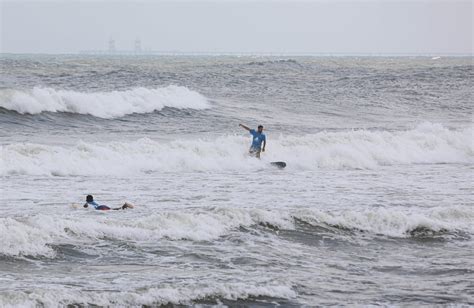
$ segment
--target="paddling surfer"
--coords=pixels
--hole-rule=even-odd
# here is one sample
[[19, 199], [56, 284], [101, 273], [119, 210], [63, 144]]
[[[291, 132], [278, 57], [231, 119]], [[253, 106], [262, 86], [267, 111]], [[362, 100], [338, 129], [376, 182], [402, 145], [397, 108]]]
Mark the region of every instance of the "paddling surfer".
[[257, 130], [251, 129], [243, 124], [239, 124], [239, 126], [243, 128], [249, 132], [252, 136], [252, 143], [249, 150], [249, 154], [258, 158], [260, 158], [260, 153], [265, 151], [266, 141], [266, 137], [264, 133], [263, 135], [263, 125], [258, 125]]
[[86, 198], [86, 202], [83, 206], [84, 208], [88, 208], [90, 206], [97, 210], [124, 210], [128, 208], [134, 208], [134, 206], [126, 201], [121, 207], [115, 208], [111, 208], [105, 205], [99, 205], [94, 199], [92, 195], [87, 195]]

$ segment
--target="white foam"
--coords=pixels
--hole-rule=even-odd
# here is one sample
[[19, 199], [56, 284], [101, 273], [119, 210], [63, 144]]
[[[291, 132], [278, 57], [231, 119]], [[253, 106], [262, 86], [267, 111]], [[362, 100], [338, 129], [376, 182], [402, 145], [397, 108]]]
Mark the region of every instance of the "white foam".
[[356, 207], [352, 210], [290, 209], [271, 210], [236, 208], [204, 208], [196, 210], [162, 211], [145, 215], [136, 211], [132, 220], [123, 215], [133, 213], [107, 213], [107, 215], [92, 215], [87, 211], [75, 212], [71, 215], [40, 214], [22, 218], [0, 218], [0, 254], [13, 257], [31, 256], [55, 258], [54, 245], [68, 244], [86, 247], [100, 241], [114, 239], [139, 243], [154, 243], [163, 239], [176, 240], [213, 241], [223, 236], [239, 231], [239, 227], [249, 227], [261, 224], [274, 226], [279, 229], [291, 230], [295, 228], [295, 218], [317, 226], [336, 226], [348, 229], [362, 230], [374, 235], [376, 234], [399, 237], [409, 237], [411, 231], [422, 228], [434, 231], [463, 232], [474, 234], [474, 209], [467, 206], [453, 206], [448, 208], [438, 207], [429, 209], [411, 208], [384, 208]]
[[229, 209], [224, 208], [211, 211], [184, 212], [173, 212], [164, 211], [157, 214], [142, 216], [129, 220], [123, 219], [123, 215], [102, 215], [89, 217], [76, 213], [72, 216], [58, 215], [37, 215], [24, 218], [0, 218], [0, 254], [17, 257], [22, 256], [40, 256], [50, 258], [55, 257], [55, 252], [50, 245], [71, 244], [82, 244], [93, 243], [103, 238], [108, 238], [139, 242], [157, 241], [164, 238], [175, 240], [211, 241], [225, 235], [241, 226], [249, 226], [264, 222], [281, 228], [292, 229], [292, 223], [289, 216], [284, 217], [275, 212], [259, 210]]
[[47, 232], [43, 233], [38, 229], [31, 225], [22, 221], [11, 218], [0, 218], [0, 254], [10, 256], [31, 255], [36, 256], [38, 255], [48, 257], [54, 257], [55, 253], [47, 244], [55, 241], [51, 233]]
[[155, 306], [170, 304], [192, 305], [194, 300], [199, 300], [213, 298], [233, 300], [245, 299], [252, 297], [264, 296], [291, 299], [296, 297], [296, 292], [292, 290], [291, 286], [270, 283], [262, 285], [249, 283], [215, 283], [214, 285], [204, 286], [197, 283], [193, 283], [195, 284], [182, 287], [174, 286], [163, 284], [159, 287], [130, 291], [130, 285], [128, 285], [126, 290], [121, 290], [121, 292], [110, 292], [97, 290], [89, 291], [84, 291], [58, 286], [53, 289], [39, 288], [26, 292], [20, 291], [0, 291], [0, 306], [5, 307], [35, 307], [39, 306], [50, 307], [62, 307], [68, 305], [74, 304], [123, 307], [140, 307], [144, 305]]
[[38, 114], [42, 112], [65, 112], [83, 114], [89, 114], [97, 117], [106, 118], [115, 118], [134, 113], [148, 113], [161, 110], [165, 107], [169, 107], [183, 109], [187, 108], [194, 109], [205, 109], [211, 107], [206, 98], [200, 94], [185, 87], [175, 86], [167, 86], [167, 87], [151, 89], [141, 87], [125, 91], [97, 92], [80, 92], [65, 90], [58, 90], [51, 88], [42, 88], [36, 87], [30, 90], [21, 91], [17, 90], [0, 90], [0, 107], [24, 114]]
[[324, 225], [335, 226], [350, 229], [362, 230], [374, 234], [398, 237], [406, 237], [410, 236], [410, 232], [422, 228], [436, 232], [447, 230], [449, 232], [461, 231], [474, 234], [474, 227], [471, 221], [474, 221], [474, 209], [464, 206], [454, 206], [449, 208], [439, 207], [424, 210], [417, 208], [411, 208], [407, 209], [399, 208], [378, 208], [360, 207], [356, 210], [327, 211], [317, 210], [304, 210], [295, 214], [295, 217], [313, 225]]
[[467, 163], [472, 163], [474, 158], [474, 145], [472, 141], [473, 127], [460, 130], [450, 130], [438, 124], [424, 123], [412, 130], [391, 132], [387, 131], [378, 131], [358, 130], [342, 132], [322, 132], [313, 136], [286, 138], [276, 145], [275, 152], [283, 153], [284, 157], [292, 157], [293, 163], [305, 170], [310, 165], [327, 168], [351, 168], [370, 169], [385, 165], [408, 164]]
[[145, 138], [130, 142], [115, 142], [93, 143], [79, 142], [73, 146], [57, 146], [27, 143], [15, 143], [1, 147], [0, 174], [59, 175], [130, 175], [161, 171], [189, 171], [254, 170], [269, 167], [268, 161], [286, 161], [288, 165], [287, 170], [315, 170], [319, 168], [355, 168], [370, 169], [385, 165], [410, 164], [471, 163], [474, 161], [473, 127], [460, 130], [450, 130], [439, 125], [426, 123], [412, 130], [393, 132], [360, 130], [356, 131], [326, 132], [303, 136], [268, 136], [268, 145], [261, 161], [249, 157], [246, 152], [250, 140], [242, 136], [223, 136], [216, 139], [179, 140], [169, 142], [157, 141]]

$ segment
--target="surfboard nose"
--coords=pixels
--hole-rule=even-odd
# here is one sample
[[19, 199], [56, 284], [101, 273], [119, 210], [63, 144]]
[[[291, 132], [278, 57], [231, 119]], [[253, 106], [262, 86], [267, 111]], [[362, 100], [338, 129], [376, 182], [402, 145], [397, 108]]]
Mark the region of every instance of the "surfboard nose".
[[277, 162], [271, 162], [270, 164], [281, 169], [285, 168], [287, 164], [285, 163], [287, 162], [279, 161]]

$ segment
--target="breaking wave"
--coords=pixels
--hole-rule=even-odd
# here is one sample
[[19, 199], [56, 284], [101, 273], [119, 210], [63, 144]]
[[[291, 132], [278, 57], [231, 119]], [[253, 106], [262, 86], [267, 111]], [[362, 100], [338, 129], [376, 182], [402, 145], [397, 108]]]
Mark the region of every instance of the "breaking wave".
[[175, 285], [161, 283], [159, 287], [147, 288], [128, 288], [119, 292], [109, 292], [98, 290], [77, 290], [61, 286], [56, 286], [49, 288], [36, 288], [30, 291], [0, 291], [0, 307], [51, 307], [74, 306], [96, 306], [133, 307], [152, 307], [164, 305], [192, 305], [203, 301], [208, 304], [213, 303], [218, 306], [222, 306], [221, 300], [229, 300], [237, 306], [247, 306], [237, 301], [261, 297], [294, 299], [297, 295], [291, 286], [273, 283], [258, 284], [240, 283], [217, 283], [213, 285], [206, 285], [197, 283], [180, 287]]
[[[138, 243], [155, 243], [162, 239], [177, 241], [181, 240], [200, 241], [214, 241], [224, 236], [241, 232], [240, 227], [248, 228], [262, 226], [269, 230], [298, 230], [298, 222], [304, 222], [312, 226], [325, 228], [330, 227], [351, 231], [363, 231], [369, 234], [405, 238], [416, 236], [417, 230], [428, 230], [434, 234], [438, 233], [453, 234], [457, 232], [474, 233], [472, 222], [474, 218], [474, 209], [467, 206], [454, 206], [450, 207], [437, 207], [428, 209], [384, 208], [363, 207], [351, 210], [311, 209], [281, 209], [275, 210], [217, 207], [205, 207], [195, 210], [190, 209], [177, 211], [161, 210], [157, 213], [143, 215], [139, 208], [132, 212], [123, 213], [119, 212], [105, 213], [82, 209], [76, 210], [70, 214], [39, 214], [27, 217], [12, 217], [0, 218], [0, 255], [15, 257], [27, 256], [53, 258], [57, 257], [57, 245], [73, 245], [77, 247], [88, 247], [101, 241], [117, 240]], [[353, 236], [345, 233], [349, 240]], [[129, 215], [135, 215], [131, 220]]]
[[[292, 228], [292, 223], [288, 220], [290, 216], [284, 217], [272, 211], [228, 209], [223, 208], [189, 212], [184, 211], [176, 212], [164, 211], [157, 214], [149, 214], [128, 220], [118, 213], [103, 216], [101, 212], [91, 212], [92, 216], [85, 216], [76, 211], [74, 216], [58, 215], [37, 215], [24, 218], [0, 218], [0, 238], [2, 242], [0, 249], [0, 255], [13, 256], [28, 256], [54, 258], [57, 254], [54, 245], [70, 244], [77, 245], [94, 243], [102, 239], [115, 239], [138, 242], [155, 241], [162, 239], [177, 240], [210, 241], [215, 240], [241, 226], [251, 226], [263, 222], [283, 228]], [[133, 214], [140, 214], [139, 209]], [[89, 213], [81, 208], [81, 212]]]
[[302, 211], [295, 216], [298, 221], [302, 221], [316, 227], [334, 227], [340, 229], [352, 231], [353, 230], [362, 231], [374, 234], [395, 237], [414, 237], [426, 235], [451, 234], [458, 232], [474, 233], [474, 230], [471, 224], [474, 218], [474, 209], [464, 206], [455, 206], [451, 207], [438, 207], [427, 210], [413, 209], [383, 208], [371, 208], [367, 207], [352, 211], [334, 211], [308, 210]]
[[123, 91], [99, 92], [80, 92], [65, 90], [56, 90], [52, 88], [44, 88], [36, 87], [30, 90], [21, 91], [19, 90], [0, 90], [0, 107], [23, 114], [38, 114], [44, 112], [64, 112], [80, 114], [86, 114], [102, 118], [115, 118], [135, 113], [148, 113], [161, 110], [166, 107], [182, 109], [202, 109], [211, 108], [208, 100], [202, 95], [185, 87], [177, 86], [167, 86], [167, 87], [151, 89], [141, 87]]
[[282, 136], [271, 138], [262, 160], [253, 159], [247, 155], [248, 140], [244, 137], [234, 136], [224, 136], [214, 139], [160, 141], [144, 138], [135, 141], [123, 142], [88, 143], [81, 141], [72, 146], [61, 146], [25, 143], [14, 143], [1, 147], [0, 174], [5, 175], [19, 174], [38, 175], [129, 175], [163, 171], [207, 171], [256, 170], [268, 167], [268, 161], [286, 161], [289, 169], [298, 170], [314, 170], [320, 168], [340, 168], [370, 169], [385, 165], [412, 164], [471, 163], [474, 158], [474, 146], [472, 142], [473, 129], [451, 130], [436, 124], [423, 124], [412, 130], [395, 132], [358, 130], [359, 131], [325, 132], [303, 136]]

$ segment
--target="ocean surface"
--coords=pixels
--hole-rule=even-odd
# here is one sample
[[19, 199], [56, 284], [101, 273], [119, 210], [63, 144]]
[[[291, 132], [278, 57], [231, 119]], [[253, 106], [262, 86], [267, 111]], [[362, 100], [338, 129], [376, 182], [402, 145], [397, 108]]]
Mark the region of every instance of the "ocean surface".
[[[0, 168], [1, 182], [0, 217], [0, 307], [49, 307], [76, 306], [150, 307], [169, 305], [274, 307], [279, 306], [453, 306], [474, 305], [474, 146], [473, 62], [471, 57], [355, 57], [173, 56], [1, 55], [0, 60]], [[268, 144], [260, 160], [247, 156], [251, 136], [237, 124], [242, 123], [253, 128], [262, 123]], [[135, 205], [135, 209], [105, 212], [82, 208], [86, 194], [93, 194], [98, 203], [116, 207], [127, 201]], [[273, 168], [270, 161], [286, 161], [286, 169]]]

